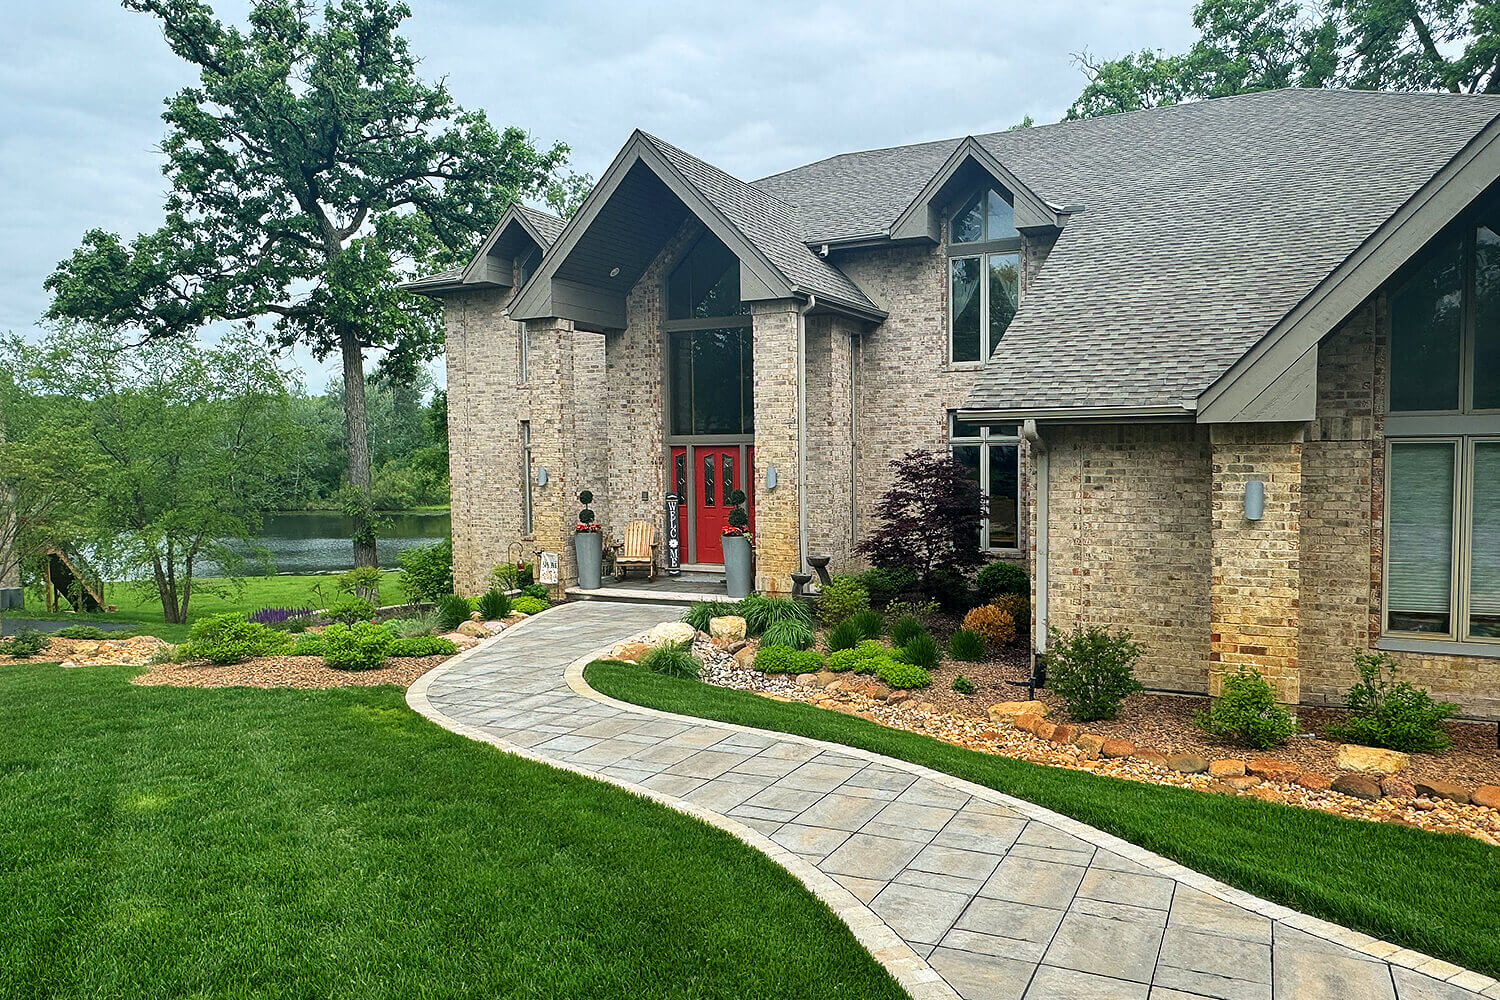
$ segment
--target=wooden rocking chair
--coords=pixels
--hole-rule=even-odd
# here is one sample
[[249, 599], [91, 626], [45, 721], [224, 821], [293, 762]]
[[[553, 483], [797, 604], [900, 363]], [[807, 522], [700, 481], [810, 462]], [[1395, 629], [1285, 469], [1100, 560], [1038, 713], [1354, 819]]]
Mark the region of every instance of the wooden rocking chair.
[[615, 559], [616, 578], [624, 581], [629, 567], [646, 567], [649, 579], [655, 579], [655, 560], [657, 545], [655, 524], [650, 521], [631, 521], [625, 529], [624, 541], [615, 543], [616, 554]]

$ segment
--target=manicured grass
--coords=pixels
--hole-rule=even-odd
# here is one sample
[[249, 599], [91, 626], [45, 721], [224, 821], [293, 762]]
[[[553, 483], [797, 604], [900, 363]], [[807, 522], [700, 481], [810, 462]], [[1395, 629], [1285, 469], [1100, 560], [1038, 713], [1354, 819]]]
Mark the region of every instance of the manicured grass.
[[837, 919], [784, 870], [728, 835], [618, 789], [517, 758], [442, 730], [408, 710], [395, 687], [321, 691], [147, 688], [128, 685], [129, 668], [63, 669], [31, 664], [0, 668], [0, 997], [389, 997], [632, 998], [847, 997], [897, 1000], [904, 995]]
[[[235, 611], [249, 613], [264, 607], [327, 606], [345, 597], [337, 591], [334, 575], [281, 575], [240, 578], [237, 582], [225, 579], [205, 578], [194, 582], [194, 592], [189, 605], [189, 620], [215, 614]], [[145, 590], [135, 584], [114, 583], [106, 586], [105, 603], [117, 605], [118, 611], [95, 614], [46, 613], [44, 602], [28, 589], [25, 612], [9, 613], [30, 618], [59, 619], [75, 623], [109, 621], [129, 624], [136, 631], [156, 635], [173, 643], [186, 639], [187, 626], [165, 624], [159, 599], [154, 590]], [[381, 600], [383, 604], [398, 604], [404, 600], [397, 570], [382, 573]]]
[[1500, 851], [1465, 836], [1433, 834], [1396, 825], [1352, 820], [1310, 810], [1121, 780], [979, 753], [840, 713], [650, 673], [628, 664], [599, 660], [586, 668], [587, 681], [605, 695], [652, 708], [826, 740], [869, 750], [952, 774], [1068, 815], [1264, 898], [1494, 976], [1500, 972]]

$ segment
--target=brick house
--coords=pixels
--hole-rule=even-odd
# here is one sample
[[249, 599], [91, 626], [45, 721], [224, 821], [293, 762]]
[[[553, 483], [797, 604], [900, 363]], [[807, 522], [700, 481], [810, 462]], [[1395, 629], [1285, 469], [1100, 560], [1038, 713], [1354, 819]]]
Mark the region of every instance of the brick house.
[[607, 530], [663, 514], [666, 494], [679, 495], [684, 562], [705, 567], [719, 561], [724, 494], [735, 485], [752, 494], [759, 588], [781, 593], [810, 554], [850, 567], [894, 458], [916, 448], [948, 448], [971, 467], [991, 499], [981, 544], [1032, 569], [1036, 648], [1045, 649], [1048, 626], [1127, 626], [1147, 650], [1139, 672], [1150, 687], [1202, 692], [1238, 663], [1259, 668], [1288, 702], [1338, 700], [1351, 681], [1354, 650], [1388, 649], [1415, 679], [1474, 713], [1500, 713], [1500, 225], [1491, 228], [1500, 166], [1500, 105], [1495, 97], [1288, 90], [836, 157], [747, 184], [645, 133], [634, 133], [571, 221], [513, 207], [467, 267], [417, 280], [407, 287], [442, 299], [446, 314], [456, 582], [470, 591], [511, 552], [557, 551], [567, 580], [576, 490], [590, 487]]

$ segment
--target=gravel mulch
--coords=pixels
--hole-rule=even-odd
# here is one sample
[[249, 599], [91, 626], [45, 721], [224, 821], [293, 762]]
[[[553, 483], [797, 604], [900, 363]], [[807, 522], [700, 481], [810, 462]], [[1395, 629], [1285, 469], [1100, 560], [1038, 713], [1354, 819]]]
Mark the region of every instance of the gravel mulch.
[[208, 688], [231, 687], [276, 688], [280, 687], [308, 689], [391, 684], [407, 687], [419, 677], [451, 657], [438, 655], [418, 658], [392, 658], [378, 669], [363, 671], [338, 670], [325, 666], [320, 657], [263, 657], [232, 665], [219, 666], [200, 661], [182, 664], [157, 664], [131, 680], [138, 685]]

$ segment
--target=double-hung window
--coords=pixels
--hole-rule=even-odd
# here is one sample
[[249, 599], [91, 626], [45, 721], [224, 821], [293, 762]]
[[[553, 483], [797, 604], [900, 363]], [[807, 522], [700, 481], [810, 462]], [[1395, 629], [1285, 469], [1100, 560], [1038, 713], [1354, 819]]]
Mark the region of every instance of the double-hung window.
[[1018, 303], [1021, 238], [1014, 224], [1012, 204], [997, 188], [985, 188], [970, 197], [952, 217], [948, 242], [950, 359], [953, 364], [983, 363], [991, 357], [1015, 314]]
[[1384, 629], [1386, 635], [1500, 644], [1500, 219], [1479, 218], [1444, 236], [1390, 294], [1389, 402], [1386, 423], [1386, 516]]
[[987, 499], [987, 515], [981, 523], [981, 546], [988, 550], [1014, 550], [1019, 548], [1019, 441], [1017, 425], [978, 425], [960, 421], [955, 412], [949, 412], [950, 449], [953, 457], [970, 470], [971, 476], [979, 483], [982, 493]]

